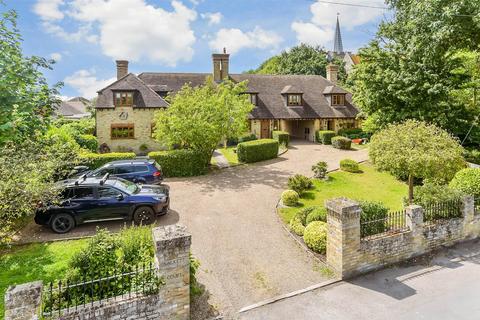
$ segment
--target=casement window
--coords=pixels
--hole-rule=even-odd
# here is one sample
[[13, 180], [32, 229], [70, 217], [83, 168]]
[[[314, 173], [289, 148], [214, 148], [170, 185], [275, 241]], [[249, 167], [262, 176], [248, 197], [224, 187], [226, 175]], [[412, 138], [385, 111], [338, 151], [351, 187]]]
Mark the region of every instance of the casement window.
[[345, 95], [340, 95], [336, 94], [338, 95], [332, 95], [331, 100], [332, 98], [332, 106], [341, 106], [345, 105]]
[[114, 105], [118, 107], [131, 106], [133, 105], [133, 92], [114, 92]]
[[302, 96], [299, 94], [289, 94], [287, 97], [287, 105], [290, 106], [301, 106], [302, 104]]
[[134, 139], [134, 124], [112, 124], [111, 127], [111, 139]]
[[249, 93], [250, 101], [253, 105], [257, 106], [257, 94], [255, 93], [251, 93], [250, 95]]

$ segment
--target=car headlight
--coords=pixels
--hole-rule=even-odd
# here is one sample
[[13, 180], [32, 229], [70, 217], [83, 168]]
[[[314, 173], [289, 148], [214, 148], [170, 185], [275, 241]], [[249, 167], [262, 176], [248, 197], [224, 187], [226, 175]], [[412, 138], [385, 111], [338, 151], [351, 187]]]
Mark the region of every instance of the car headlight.
[[158, 197], [153, 197], [154, 199], [161, 202], [165, 202], [166, 201], [166, 197], [165, 196], [162, 196]]

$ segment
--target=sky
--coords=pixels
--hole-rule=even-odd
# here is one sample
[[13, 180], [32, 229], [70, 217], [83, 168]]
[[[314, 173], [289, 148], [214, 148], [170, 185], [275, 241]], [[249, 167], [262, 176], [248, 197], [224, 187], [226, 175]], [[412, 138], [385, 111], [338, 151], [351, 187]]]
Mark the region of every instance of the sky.
[[[134, 73], [149, 72], [212, 72], [211, 54], [226, 49], [230, 55], [230, 73], [238, 73], [255, 68], [266, 59], [300, 43], [322, 46], [329, 50], [333, 49], [333, 39], [337, 13], [339, 14], [344, 50], [355, 52], [370, 41], [376, 32], [379, 22], [389, 14], [388, 10], [332, 4], [316, 0], [4, 0], [5, 4], [1, 10], [14, 9], [19, 14], [18, 25], [24, 41], [22, 45], [25, 54], [45, 57], [56, 61], [52, 70], [45, 70], [45, 75], [50, 84], [64, 82], [61, 94], [64, 99], [77, 96], [93, 98], [97, 91], [115, 80], [116, 74], [115, 59], [129, 60], [129, 71]], [[372, 6], [384, 6], [382, 0], [331, 0], [335, 2]]]

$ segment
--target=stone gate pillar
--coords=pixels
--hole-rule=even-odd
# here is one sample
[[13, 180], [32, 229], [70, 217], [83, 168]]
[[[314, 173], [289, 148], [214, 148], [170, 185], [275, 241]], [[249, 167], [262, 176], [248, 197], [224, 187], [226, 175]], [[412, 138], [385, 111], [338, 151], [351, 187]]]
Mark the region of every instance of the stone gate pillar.
[[352, 276], [356, 268], [356, 258], [360, 245], [360, 218], [361, 210], [358, 203], [349, 199], [343, 198], [338, 198], [326, 201], [328, 233], [327, 238], [327, 262], [333, 269], [337, 276], [343, 279]]
[[7, 290], [5, 296], [5, 320], [35, 320], [40, 319], [41, 312], [43, 281], [36, 281], [34, 282], [10, 286]]

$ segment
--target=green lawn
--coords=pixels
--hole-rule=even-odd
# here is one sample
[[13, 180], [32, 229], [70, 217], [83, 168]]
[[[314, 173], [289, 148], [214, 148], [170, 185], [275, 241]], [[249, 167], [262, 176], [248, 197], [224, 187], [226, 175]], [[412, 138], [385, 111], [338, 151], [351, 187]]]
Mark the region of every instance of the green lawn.
[[14, 246], [8, 250], [0, 252], [0, 320], [4, 315], [4, 294], [9, 285], [18, 284], [39, 280], [46, 282], [63, 278], [68, 268], [68, 262], [74, 254], [86, 246], [88, 239], [64, 241], [46, 243], [42, 243], [19, 246]]
[[231, 146], [233, 147], [221, 148], [219, 149], [220, 151], [224, 156], [227, 160], [231, 166], [234, 165], [238, 165], [239, 163], [237, 155], [234, 151], [235, 148], [236, 150], [236, 146]]
[[345, 197], [358, 200], [367, 200], [383, 202], [388, 207], [392, 210], [400, 210], [403, 206], [402, 198], [408, 194], [408, 186], [404, 183], [397, 180], [390, 174], [376, 171], [370, 164], [361, 164], [360, 169], [364, 172], [360, 173], [351, 173], [340, 171], [336, 171], [329, 174], [330, 178], [328, 181], [314, 180], [314, 188], [304, 194], [299, 206], [294, 208], [283, 208], [279, 211], [283, 222], [288, 223], [295, 213], [301, 208], [305, 206], [316, 205], [324, 205], [325, 200], [338, 197]]

